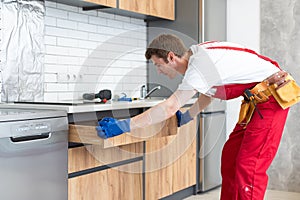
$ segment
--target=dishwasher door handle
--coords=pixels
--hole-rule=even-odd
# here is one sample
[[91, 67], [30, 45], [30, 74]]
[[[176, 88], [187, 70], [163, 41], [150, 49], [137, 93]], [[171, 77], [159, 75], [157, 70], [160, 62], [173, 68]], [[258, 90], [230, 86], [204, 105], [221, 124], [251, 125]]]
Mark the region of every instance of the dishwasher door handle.
[[27, 142], [31, 142], [36, 141], [43, 140], [47, 139], [51, 137], [51, 133], [49, 132], [40, 134], [35, 135], [23, 136], [14, 137], [10, 137], [11, 142], [16, 143]]

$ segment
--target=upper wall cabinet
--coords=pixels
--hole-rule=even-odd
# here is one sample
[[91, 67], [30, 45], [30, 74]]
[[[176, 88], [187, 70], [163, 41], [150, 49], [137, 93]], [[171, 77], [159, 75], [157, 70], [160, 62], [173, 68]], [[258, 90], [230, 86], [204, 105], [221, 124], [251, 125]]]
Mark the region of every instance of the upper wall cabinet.
[[50, 1], [60, 3], [68, 5], [81, 7], [85, 10], [98, 9], [101, 7], [108, 8], [106, 7], [112, 8], [116, 8], [117, 6], [117, 0], [47, 0]]
[[175, 18], [175, 0], [119, 0], [119, 8], [125, 10], [139, 13], [143, 14], [157, 17], [172, 20], [176, 19]]
[[73, 6], [78, 6], [83, 8], [83, 10], [89, 10], [105, 8], [103, 11], [106, 12], [134, 17], [147, 19], [158, 18], [171, 20], [175, 20], [175, 0], [48, 0], [51, 1], [61, 3]]
[[83, 0], [86, 2], [97, 4], [110, 7], [116, 8], [117, 6], [117, 1], [115, 0]]
[[175, 20], [175, 0], [150, 0], [146, 2], [148, 2], [150, 3], [149, 10], [149, 14], [153, 16], [164, 18], [172, 20]]
[[119, 8], [125, 10], [139, 13], [147, 15], [148, 13], [149, 15], [149, 4], [148, 0], [119, 0]]

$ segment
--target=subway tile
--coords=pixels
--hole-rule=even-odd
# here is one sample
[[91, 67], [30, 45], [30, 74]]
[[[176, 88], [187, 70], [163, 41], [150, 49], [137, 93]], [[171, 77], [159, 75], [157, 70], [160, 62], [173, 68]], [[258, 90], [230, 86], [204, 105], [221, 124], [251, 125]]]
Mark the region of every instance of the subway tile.
[[52, 55], [69, 55], [69, 49], [66, 47], [62, 47], [56, 46], [46, 45], [46, 53]]
[[107, 25], [107, 19], [105, 18], [96, 17], [92, 16], [89, 16], [88, 19], [89, 24], [101, 25], [105, 25], [103, 26]]
[[114, 33], [114, 31], [115, 29], [111, 27], [105, 26], [98, 26], [97, 28], [97, 32], [101, 34], [109, 35], [113, 35]]
[[45, 73], [44, 76], [44, 82], [47, 83], [51, 83], [49, 82], [54, 83], [58, 81], [57, 73], [56, 75], [56, 73], [48, 74], [50, 73]]
[[68, 12], [68, 19], [71, 20], [79, 22], [83, 22], [88, 23], [88, 16], [86, 15], [72, 12]]
[[45, 86], [45, 90], [46, 92], [63, 91], [65, 92], [68, 91], [68, 87], [67, 83], [46, 83], [44, 84]]
[[103, 42], [107, 40], [108, 36], [100, 34], [90, 33], [88, 33], [88, 40], [92, 41]]
[[77, 24], [78, 24], [77, 22], [63, 19], [57, 19], [57, 27], [59, 27], [67, 29], [73, 29], [77, 30], [78, 26]]
[[68, 12], [63, 10], [55, 9], [57, 8], [46, 7], [45, 11], [45, 15], [47, 16], [66, 19], [68, 18]]
[[140, 26], [135, 24], [127, 23], [124, 22], [123, 24], [123, 28], [129, 30], [136, 30], [140, 28]]
[[58, 60], [57, 56], [45, 54], [44, 60], [45, 64], [56, 64]]
[[98, 45], [98, 43], [93, 41], [82, 40], [78, 40], [78, 47], [81, 48], [91, 49], [93, 50], [94, 48], [95, 50]]
[[115, 20], [119, 21], [130, 22], [130, 17], [118, 15], [115, 15]]
[[73, 95], [81, 97], [82, 93], [88, 91], [94, 92], [103, 89], [111, 89], [113, 94], [120, 94], [123, 90], [130, 94], [139, 94], [139, 87], [146, 82], [146, 64], [144, 56], [144, 50], [146, 46], [146, 24], [143, 20], [111, 14], [96, 10], [89, 12], [82, 11], [81, 8], [59, 4], [51, 4], [51, 6], [47, 6], [47, 13], [45, 19], [45, 38], [46, 50], [44, 70], [45, 72], [45, 99], [74, 99]]
[[122, 29], [123, 27], [124, 22], [119, 21], [110, 19], [107, 19], [107, 25], [108, 23], [111, 27], [116, 28]]
[[45, 16], [44, 21], [45, 25], [50, 26], [56, 26], [56, 19], [58, 18], [55, 17]]
[[78, 23], [78, 30], [89, 32], [93, 32], [96, 33], [97, 31], [97, 26], [95, 25], [83, 23]]
[[85, 59], [88, 55], [88, 51], [87, 49], [73, 48], [68, 48], [68, 55], [73, 56], [84, 57]]
[[75, 65], [79, 63], [79, 59], [78, 57], [70, 56], [57, 56], [57, 64], [62, 65]]
[[66, 38], [58, 37], [57, 40], [57, 45], [59, 46], [74, 47], [79, 47], [79, 41], [76, 39], [70, 38]]
[[103, 63], [109, 63], [108, 59], [107, 61], [103, 61], [103, 59], [93, 58], [88, 57], [88, 59], [87, 57], [84, 61], [83, 59], [83, 65], [88, 66], [93, 66], [97, 67], [99, 66], [103, 66]]
[[45, 35], [56, 36], [65, 37], [69, 37], [68, 32], [68, 30], [63, 28], [52, 27], [50, 26], [46, 26], [45, 29]]
[[87, 70], [87, 67], [86, 66], [76, 65], [69, 65], [68, 68], [68, 73], [71, 74], [85, 74]]
[[44, 36], [44, 41], [46, 45], [56, 45], [57, 43], [57, 38], [54, 36], [46, 36], [48, 35]]
[[97, 16], [101, 18], [112, 19], [116, 18], [115, 17], [115, 15], [116, 14], [106, 13], [102, 11], [98, 11], [98, 15]]
[[68, 69], [67, 66], [63, 65], [53, 64], [45, 64], [44, 67], [44, 72], [47, 73], [68, 73]]
[[54, 92], [44, 92], [44, 100], [45, 102], [49, 101], [50, 102], [54, 102], [58, 100], [58, 93]]
[[51, 7], [56, 8], [57, 3], [52, 1], [45, 1], [45, 7]]
[[79, 99], [78, 96], [78, 92], [66, 92], [62, 93], [58, 93], [58, 100], [61, 101], [71, 101]]
[[71, 78], [70, 74], [66, 73], [58, 73], [57, 76], [57, 81], [61, 83], [62, 82], [69, 82]]
[[142, 19], [132, 18], [134, 17], [130, 18], [130, 22], [134, 24], [137, 24], [142, 26], [146, 26], [146, 22]]
[[85, 39], [85, 40], [89, 38], [89, 33], [82, 31], [72, 30], [68, 30], [67, 33], [69, 38], [84, 39]]
[[86, 67], [87, 69], [85, 73], [88, 74], [104, 74], [105, 72], [105, 68], [103, 67], [88, 66]]

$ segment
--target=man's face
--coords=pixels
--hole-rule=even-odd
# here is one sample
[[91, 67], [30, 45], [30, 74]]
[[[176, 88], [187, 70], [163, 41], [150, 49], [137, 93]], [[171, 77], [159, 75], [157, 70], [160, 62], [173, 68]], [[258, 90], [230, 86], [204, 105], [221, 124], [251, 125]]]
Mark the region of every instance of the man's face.
[[166, 63], [163, 58], [160, 58], [155, 55], [154, 54], [151, 58], [151, 60], [156, 67], [159, 74], [163, 74], [167, 76], [171, 79], [175, 78], [176, 77], [178, 73], [174, 68], [174, 63], [168, 62], [170, 63]]

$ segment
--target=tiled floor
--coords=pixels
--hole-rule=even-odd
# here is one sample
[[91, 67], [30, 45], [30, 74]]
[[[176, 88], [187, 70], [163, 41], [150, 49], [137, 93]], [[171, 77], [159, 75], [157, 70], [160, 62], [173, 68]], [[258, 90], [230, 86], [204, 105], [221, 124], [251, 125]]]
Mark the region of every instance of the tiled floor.
[[[300, 193], [286, 192], [283, 191], [267, 190], [265, 197], [265, 200], [300, 200]], [[220, 187], [216, 189], [205, 193], [201, 193], [197, 195], [194, 195], [184, 199], [185, 200], [219, 200]]]

